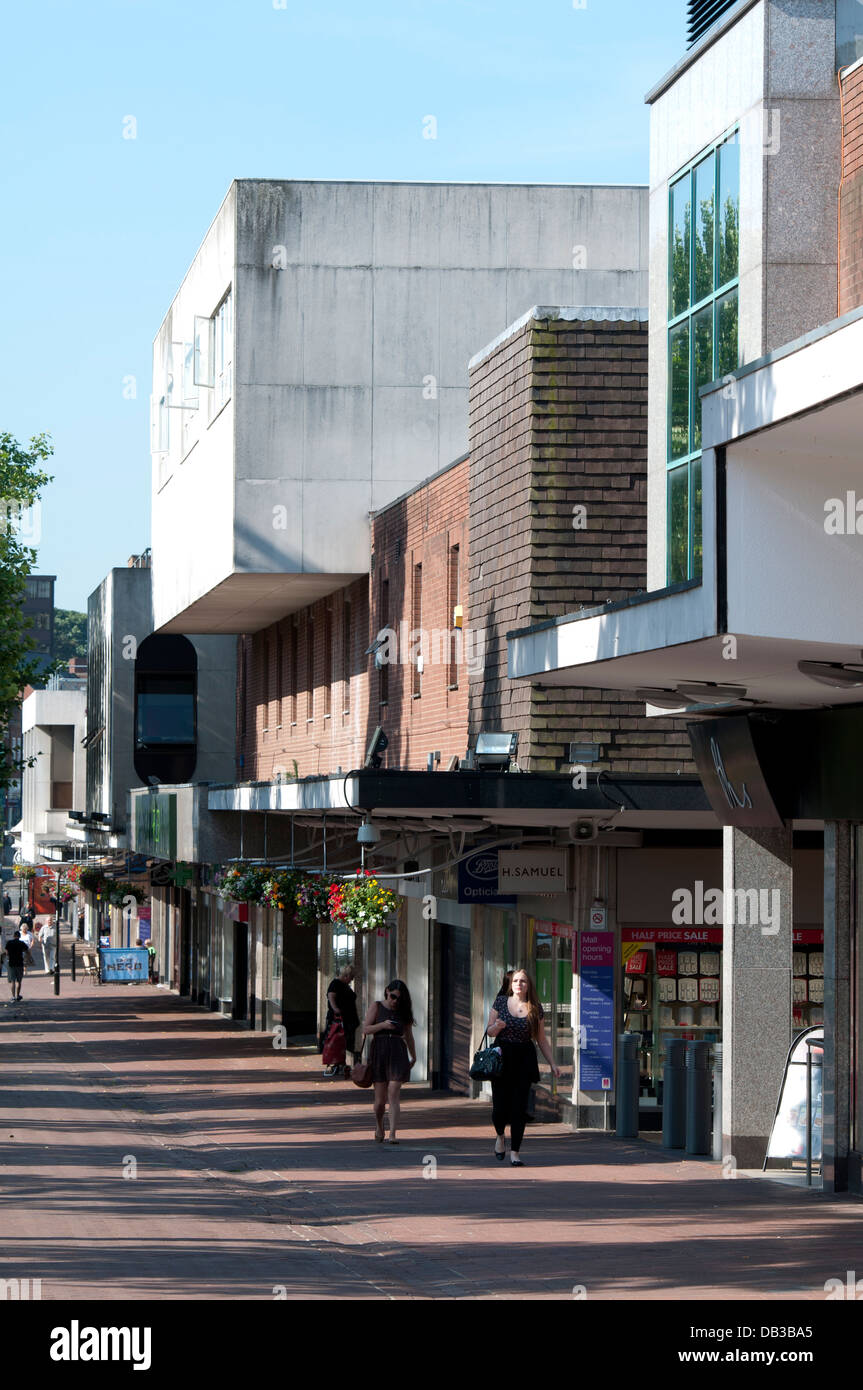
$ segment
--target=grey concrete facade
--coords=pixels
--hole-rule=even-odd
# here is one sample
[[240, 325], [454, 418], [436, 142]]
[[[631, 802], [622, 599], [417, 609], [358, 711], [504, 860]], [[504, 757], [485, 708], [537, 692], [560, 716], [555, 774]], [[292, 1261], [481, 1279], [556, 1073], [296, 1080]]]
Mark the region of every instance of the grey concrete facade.
[[[791, 1039], [792, 943], [792, 834], [790, 825], [781, 830], [723, 828], [723, 875], [724, 905], [722, 987], [723, 1090], [722, 1139], [724, 1156], [732, 1156], [738, 1168], [760, 1167], [764, 1159]], [[741, 912], [739, 895], [754, 893], [758, 895], [758, 912]]]
[[677, 175], [707, 147], [737, 125], [740, 132], [740, 229], [739, 352], [741, 366], [833, 319], [837, 313], [837, 194], [841, 163], [839, 93], [836, 72], [835, 7], [816, 0], [759, 0], [755, 5], [741, 5], [726, 17], [715, 40], [705, 41], [647, 96], [651, 109], [650, 227], [650, 318], [648, 516], [648, 589], [659, 589], [666, 583], [667, 334], [669, 189]]
[[[468, 449], [468, 359], [535, 303], [618, 306], [644, 305], [647, 290], [646, 189], [638, 187], [341, 183], [243, 180], [233, 184], [170, 308], [154, 345], [153, 571], [155, 629], [185, 632], [252, 632], [366, 573], [369, 561], [369, 515]], [[194, 385], [193, 375], [207, 376], [199, 348], [206, 323], [218, 324], [229, 295], [233, 325], [230, 368], [215, 386]]]
[[[142, 786], [134, 764], [135, 742], [135, 671], [138, 648], [153, 631], [151, 569], [130, 567], [112, 569], [88, 600], [88, 684], [86, 814], [88, 820], [97, 815], [108, 817], [112, 830], [100, 837], [106, 844], [127, 847], [132, 788]], [[219, 781], [233, 775], [235, 745], [236, 639], [232, 637], [195, 637], [189, 638], [196, 651], [198, 672], [196, 781]]]

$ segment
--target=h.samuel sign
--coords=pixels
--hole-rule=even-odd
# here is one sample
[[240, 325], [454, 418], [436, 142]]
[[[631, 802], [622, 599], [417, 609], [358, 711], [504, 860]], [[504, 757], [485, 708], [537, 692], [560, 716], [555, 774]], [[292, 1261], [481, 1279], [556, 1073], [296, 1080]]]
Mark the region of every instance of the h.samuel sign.
[[569, 890], [568, 849], [517, 850], [500, 850], [499, 855], [498, 886], [500, 892], [513, 893], [557, 893]]

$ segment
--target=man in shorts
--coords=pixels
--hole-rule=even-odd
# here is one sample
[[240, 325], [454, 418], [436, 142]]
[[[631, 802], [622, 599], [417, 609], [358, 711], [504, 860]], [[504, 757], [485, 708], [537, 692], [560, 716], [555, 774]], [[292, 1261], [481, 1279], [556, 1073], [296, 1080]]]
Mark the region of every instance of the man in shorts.
[[21, 999], [21, 986], [24, 970], [24, 961], [28, 949], [20, 936], [20, 932], [16, 930], [13, 937], [6, 943], [5, 952], [7, 960], [7, 969], [11, 990], [12, 1001], [16, 1002]]

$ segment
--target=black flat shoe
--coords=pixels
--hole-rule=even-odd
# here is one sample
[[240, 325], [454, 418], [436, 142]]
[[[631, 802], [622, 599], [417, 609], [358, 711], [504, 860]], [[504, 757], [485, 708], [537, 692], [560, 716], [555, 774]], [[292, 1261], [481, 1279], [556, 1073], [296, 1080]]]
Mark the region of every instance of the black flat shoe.
[[520, 1167], [524, 1165], [522, 1161], [519, 1157], [511, 1156], [511, 1166], [516, 1167]]
[[505, 1149], [502, 1151], [498, 1151], [496, 1148], [493, 1152], [495, 1157], [499, 1162], [503, 1162], [506, 1156]]

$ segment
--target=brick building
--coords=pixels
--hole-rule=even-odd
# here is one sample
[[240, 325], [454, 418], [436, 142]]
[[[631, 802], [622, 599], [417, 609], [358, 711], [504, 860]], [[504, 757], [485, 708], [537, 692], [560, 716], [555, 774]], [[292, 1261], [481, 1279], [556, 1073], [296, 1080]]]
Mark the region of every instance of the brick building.
[[[379, 723], [389, 738], [387, 765], [413, 769], [426, 768], [429, 752], [439, 753], [442, 765], [466, 754], [468, 689], [461, 631], [453, 622], [455, 609], [464, 599], [467, 552], [468, 461], [465, 456], [371, 517], [372, 562], [370, 575], [242, 640], [241, 677], [238, 698], [238, 777], [260, 782], [279, 776], [320, 775], [361, 766], [371, 734]], [[381, 634], [377, 651], [368, 651]]]
[[863, 305], [863, 58], [839, 73], [839, 86], [842, 102], [842, 168], [839, 192], [839, 316]]
[[598, 311], [535, 308], [506, 335], [472, 360], [471, 381], [470, 591], [472, 618], [486, 633], [487, 668], [471, 676], [470, 736], [486, 727], [516, 728], [519, 733], [519, 766], [534, 772], [561, 772], [570, 762], [570, 741], [597, 745], [594, 767], [630, 773], [694, 773], [688, 737], [682, 720], [647, 718], [643, 703], [625, 699], [616, 691], [558, 688], [508, 679], [506, 634], [513, 629], [541, 625], [569, 612], [631, 597], [646, 587], [647, 325], [643, 311], [615, 311], [600, 319]]

